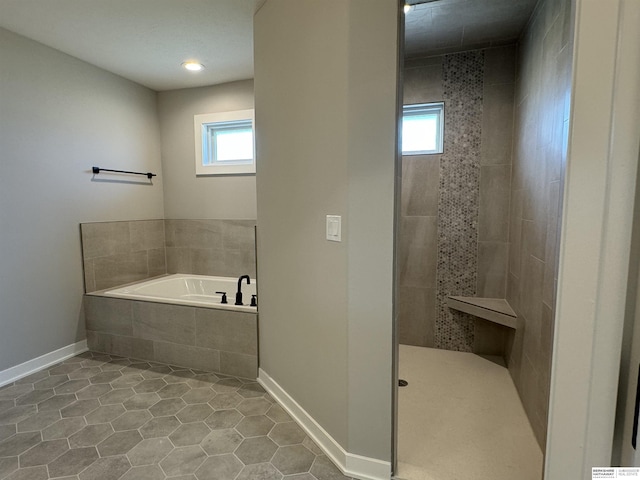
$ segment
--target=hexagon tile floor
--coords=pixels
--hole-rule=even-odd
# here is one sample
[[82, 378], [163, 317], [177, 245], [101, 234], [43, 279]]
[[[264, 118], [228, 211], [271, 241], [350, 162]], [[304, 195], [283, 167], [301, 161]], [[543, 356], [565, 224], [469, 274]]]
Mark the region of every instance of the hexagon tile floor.
[[275, 480], [279, 479], [312, 480], [347, 479], [340, 472], [273, 399], [254, 381], [176, 367], [87, 352], [0, 388], [0, 479], [15, 480], [63, 479], [68, 480], [153, 480], [157, 479], [194, 480]]

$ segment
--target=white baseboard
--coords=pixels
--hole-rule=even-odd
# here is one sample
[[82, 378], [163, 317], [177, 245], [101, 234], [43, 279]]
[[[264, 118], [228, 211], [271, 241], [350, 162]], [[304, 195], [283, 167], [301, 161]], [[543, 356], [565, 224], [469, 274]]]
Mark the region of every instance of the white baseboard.
[[31, 374], [37, 371], [65, 360], [88, 350], [87, 341], [84, 340], [64, 347], [23, 363], [7, 369], [0, 372], [0, 387], [13, 382]]
[[263, 370], [259, 369], [258, 381], [265, 389], [302, 428], [307, 434], [323, 451], [343, 473], [347, 476], [363, 480], [389, 480], [391, 476], [391, 466], [390, 462], [348, 453], [334, 440], [332, 436], [307, 413], [288, 393]]

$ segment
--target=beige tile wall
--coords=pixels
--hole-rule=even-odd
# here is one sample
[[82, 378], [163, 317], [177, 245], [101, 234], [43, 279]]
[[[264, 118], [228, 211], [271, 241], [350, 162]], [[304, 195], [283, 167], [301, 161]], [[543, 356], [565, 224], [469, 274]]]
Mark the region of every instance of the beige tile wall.
[[255, 221], [249, 220], [144, 220], [140, 221], [88, 223], [80, 225], [81, 230], [85, 284], [85, 292], [92, 292], [168, 273], [179, 273], [234, 277], [247, 274], [255, 279]]
[[89, 295], [84, 295], [84, 306], [88, 345], [91, 350], [106, 353], [137, 358], [249, 378], [257, 378], [257, 314], [249, 313], [128, 300]]
[[164, 238], [164, 220], [145, 220], [141, 221], [91, 223], [80, 224], [82, 242], [85, 285], [85, 291], [89, 292], [108, 288], [148, 278], [166, 273]]
[[537, 8], [519, 46], [519, 61], [517, 78], [513, 167], [511, 193], [509, 275], [507, 285], [507, 299], [522, 319], [523, 328], [509, 334], [507, 344], [509, 370], [516, 385], [539, 443], [544, 449], [546, 437], [555, 297], [558, 267], [559, 224], [561, 215], [562, 187], [566, 162], [565, 140], [568, 130], [571, 56], [570, 33], [571, 3], [567, 0], [542, 0]]
[[[398, 259], [400, 270], [399, 293], [398, 332], [400, 343], [409, 345], [434, 346], [434, 335], [436, 311], [437, 223], [440, 155], [422, 155], [420, 156], [403, 156], [402, 163], [401, 219], [400, 223]], [[404, 72], [404, 104], [438, 102], [443, 100], [442, 57], [433, 57], [407, 67]]]
[[247, 274], [254, 278], [256, 273], [254, 220], [200, 220], [166, 219], [165, 223], [167, 268], [167, 273], [186, 273], [235, 277], [240, 275]]
[[[508, 254], [509, 250], [509, 217], [513, 120], [516, 58], [517, 48], [512, 46], [484, 49], [483, 105], [480, 166], [480, 184], [478, 218], [461, 220], [478, 223], [478, 247], [477, 296], [503, 298], [506, 294]], [[434, 327], [437, 309], [436, 288], [436, 271], [438, 251], [437, 221], [440, 181], [440, 155], [435, 155], [403, 156], [402, 165], [401, 214], [399, 255], [400, 269], [398, 331], [400, 343], [421, 346], [434, 346]], [[408, 61], [404, 73], [404, 104], [425, 103], [442, 101], [444, 97], [443, 78], [443, 56]], [[503, 354], [506, 327], [496, 327], [480, 320], [474, 326], [474, 351], [487, 354]]]
[[[478, 269], [476, 297], [505, 298], [506, 294], [509, 246], [509, 221], [515, 84], [517, 45], [485, 50], [485, 64], [483, 82], [483, 109], [481, 143], [479, 209], [478, 222]], [[504, 343], [510, 329], [476, 318], [474, 326], [474, 352], [491, 355], [504, 355]]]

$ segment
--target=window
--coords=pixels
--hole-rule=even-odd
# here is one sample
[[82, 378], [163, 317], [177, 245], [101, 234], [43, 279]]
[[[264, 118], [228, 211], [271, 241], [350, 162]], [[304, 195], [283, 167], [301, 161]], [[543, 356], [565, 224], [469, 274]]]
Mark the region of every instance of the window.
[[433, 103], [431, 104], [423, 104], [405, 105], [403, 109], [402, 132], [402, 155], [408, 155], [435, 154], [443, 152], [443, 133], [444, 103]]
[[253, 110], [237, 111], [198, 115], [194, 116], [196, 162], [196, 175], [204, 175], [255, 174], [254, 134], [253, 127]]

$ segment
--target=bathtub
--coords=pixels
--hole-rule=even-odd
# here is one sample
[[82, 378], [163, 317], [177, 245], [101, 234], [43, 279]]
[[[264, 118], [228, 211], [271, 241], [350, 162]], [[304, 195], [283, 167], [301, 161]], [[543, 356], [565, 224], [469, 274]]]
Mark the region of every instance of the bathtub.
[[[85, 294], [83, 304], [88, 346], [93, 351], [207, 371], [253, 379], [257, 376], [258, 361], [257, 354], [257, 308], [248, 305], [256, 291], [255, 281], [248, 285], [242, 281], [243, 306], [234, 305], [238, 278], [215, 277], [187, 274], [176, 274], [151, 279], [132, 284]], [[221, 304], [221, 296], [217, 291], [227, 292], [228, 304]]]
[[[248, 286], [244, 279], [242, 283], [243, 306], [234, 305], [237, 288], [237, 278], [207, 276], [188, 274], [174, 274], [148, 280], [133, 284], [100, 292], [105, 296], [119, 298], [204, 307], [245, 312], [256, 312], [258, 308], [249, 306], [251, 300], [251, 296], [256, 294], [256, 283], [254, 279]], [[215, 292], [226, 292], [228, 304], [221, 303], [222, 295]]]

